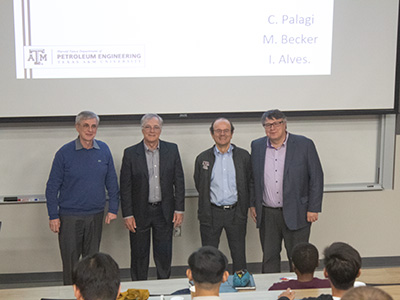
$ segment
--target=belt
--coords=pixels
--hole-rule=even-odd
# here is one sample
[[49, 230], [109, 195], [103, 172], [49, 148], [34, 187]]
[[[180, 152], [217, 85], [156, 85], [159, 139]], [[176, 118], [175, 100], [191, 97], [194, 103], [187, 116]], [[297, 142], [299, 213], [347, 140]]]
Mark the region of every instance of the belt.
[[275, 207], [263, 206], [263, 208], [272, 209], [277, 210], [281, 210], [284, 208], [282, 207]]
[[223, 205], [219, 206], [214, 204], [215, 203], [211, 203], [212, 206], [223, 210], [228, 210], [232, 209], [237, 206], [237, 202], [232, 205]]
[[148, 202], [149, 205], [153, 207], [156, 207], [161, 205], [161, 201], [157, 202]]

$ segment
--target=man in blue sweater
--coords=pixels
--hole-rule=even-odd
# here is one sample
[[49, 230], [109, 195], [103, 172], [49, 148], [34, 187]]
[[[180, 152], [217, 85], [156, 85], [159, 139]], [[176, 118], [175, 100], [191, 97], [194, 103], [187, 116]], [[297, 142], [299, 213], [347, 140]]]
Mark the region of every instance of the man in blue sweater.
[[94, 112], [84, 111], [76, 115], [75, 126], [79, 135], [77, 139], [66, 144], [56, 153], [47, 184], [46, 195], [50, 229], [54, 232], [58, 233], [60, 249], [63, 266], [63, 280], [65, 285], [72, 284], [72, 271], [79, 258], [94, 254], [99, 251], [106, 198], [106, 188], [109, 196], [108, 212], [105, 218], [105, 223], [108, 224], [117, 217], [119, 202], [119, 191], [117, 178], [111, 152], [106, 144], [95, 139], [99, 122], [99, 118]]

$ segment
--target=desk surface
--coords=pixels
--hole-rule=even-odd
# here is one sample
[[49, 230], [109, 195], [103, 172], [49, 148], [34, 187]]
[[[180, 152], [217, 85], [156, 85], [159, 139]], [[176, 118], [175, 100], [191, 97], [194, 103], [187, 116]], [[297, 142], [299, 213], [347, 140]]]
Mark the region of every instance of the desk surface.
[[[271, 285], [282, 277], [295, 277], [294, 273], [277, 273], [273, 274], [253, 274], [256, 286], [256, 291], [246, 291], [235, 293], [223, 293], [220, 295], [222, 299], [243, 300], [243, 299], [260, 300], [275, 300], [282, 291], [267, 291]], [[0, 290], [0, 299], [14, 300], [18, 299], [31, 300], [38, 300], [42, 298], [67, 299], [74, 299], [72, 286], [55, 286], [48, 287], [9, 289]], [[374, 284], [391, 294], [394, 299], [400, 299], [400, 268], [385, 268], [383, 269], [368, 269], [362, 270], [362, 274], [359, 280], [369, 284]], [[152, 295], [165, 295], [164, 298], [168, 300], [174, 296], [167, 296], [175, 291], [189, 287], [187, 278], [180, 278], [178, 279], [156, 280], [129, 282], [122, 282], [121, 291], [125, 291], [129, 288], [148, 289]], [[316, 296], [322, 293], [329, 294], [331, 289], [309, 289], [307, 290], [296, 290], [296, 299], [300, 299], [307, 296]], [[323, 278], [322, 272], [316, 272], [316, 277]], [[191, 295], [181, 295], [185, 300], [189, 300]], [[159, 296], [150, 297], [151, 300], [159, 300]]]
[[[66, 299], [74, 299], [73, 290], [71, 286], [55, 286], [51, 287], [46, 287], [14, 289], [6, 289], [0, 290], [0, 299], [15, 300], [13, 299], [36, 300], [43, 298]], [[243, 291], [236, 293], [224, 293], [220, 295], [222, 299], [242, 299], [261, 300], [277, 299], [278, 295], [283, 291], [271, 291], [267, 292], [268, 288], [282, 277], [295, 277], [294, 273], [281, 273], [277, 274], [253, 274], [256, 286], [256, 291]], [[188, 288], [188, 278], [178, 278], [180, 279], [154, 280], [130, 282], [121, 282], [121, 292], [125, 291], [130, 288], [143, 289], [148, 289], [151, 295], [165, 295], [164, 298], [168, 300], [174, 296], [168, 296], [174, 292], [181, 289]], [[179, 295], [186, 300], [190, 299], [190, 295]], [[160, 299], [160, 296], [149, 297], [152, 300]], [[331, 289], [325, 289], [324, 293], [329, 293]], [[316, 274], [317, 276], [321, 276], [321, 274]]]

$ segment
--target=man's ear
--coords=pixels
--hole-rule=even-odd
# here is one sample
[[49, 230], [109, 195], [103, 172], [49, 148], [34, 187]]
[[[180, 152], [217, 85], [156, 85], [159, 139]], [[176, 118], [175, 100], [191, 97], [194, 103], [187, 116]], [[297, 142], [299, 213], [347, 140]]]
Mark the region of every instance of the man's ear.
[[298, 277], [302, 275], [293, 263], [292, 264], [293, 271]]
[[193, 281], [192, 273], [191, 269], [187, 269], [186, 274], [187, 278], [191, 281]]
[[78, 300], [83, 300], [83, 298], [80, 291], [75, 284], [74, 286], [73, 284], [74, 294], [75, 298]]
[[329, 278], [326, 268], [325, 269], [324, 267], [323, 272], [325, 278]]
[[226, 282], [227, 281], [229, 276], [229, 272], [227, 271], [225, 271], [222, 278], [222, 282]]
[[360, 277], [361, 273], [361, 269], [359, 269], [358, 273], [356, 277], [356, 278]]
[[293, 262], [291, 263], [293, 271], [294, 272], [296, 272], [297, 269]]
[[117, 295], [117, 298], [115, 299], [118, 299], [120, 295], [121, 291], [121, 285], [120, 283]]

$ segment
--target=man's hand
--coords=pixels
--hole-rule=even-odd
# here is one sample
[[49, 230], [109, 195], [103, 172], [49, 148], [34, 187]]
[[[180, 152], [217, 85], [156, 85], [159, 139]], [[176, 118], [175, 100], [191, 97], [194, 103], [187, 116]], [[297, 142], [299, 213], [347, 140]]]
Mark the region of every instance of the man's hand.
[[124, 219], [125, 223], [125, 227], [130, 231], [134, 233], [136, 232], [136, 222], [134, 217], [132, 216], [133, 217], [129, 217]]
[[316, 222], [318, 219], [318, 213], [312, 212], [307, 212], [307, 221], [311, 223]]
[[109, 212], [106, 216], [105, 220], [105, 224], [110, 224], [111, 221], [115, 219], [117, 219], [117, 215]]
[[52, 232], [57, 233], [59, 233], [60, 225], [60, 220], [59, 218], [57, 219], [49, 220], [49, 226]]
[[178, 227], [182, 224], [183, 220], [183, 213], [181, 213], [175, 212], [174, 214], [173, 221], [172, 221], [174, 224], [174, 228]]
[[248, 208], [250, 209], [250, 213], [251, 217], [256, 224], [257, 222], [256, 216], [257, 217], [256, 209], [257, 208], [253, 207]]
[[293, 290], [292, 292], [290, 288], [287, 289], [287, 290], [283, 292], [278, 296], [278, 300], [282, 297], [286, 297], [291, 300], [294, 300], [295, 298], [295, 293]]

